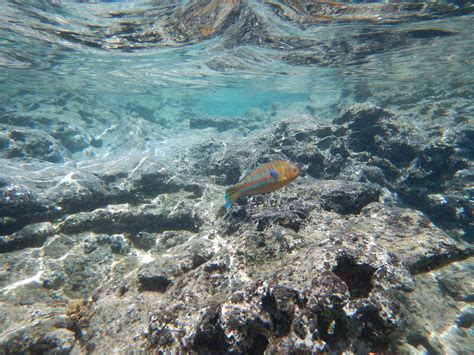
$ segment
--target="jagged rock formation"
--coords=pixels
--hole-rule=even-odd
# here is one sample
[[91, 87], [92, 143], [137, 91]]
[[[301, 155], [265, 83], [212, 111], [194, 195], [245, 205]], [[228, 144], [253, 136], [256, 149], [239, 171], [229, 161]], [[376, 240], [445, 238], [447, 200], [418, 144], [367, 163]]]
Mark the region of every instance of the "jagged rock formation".
[[[417, 353], [472, 353], [474, 290], [472, 286], [473, 198], [473, 151], [472, 30], [472, 4], [468, 1], [364, 4], [299, 0], [159, 1], [3, 2], [0, 6], [1, 67], [0, 100], [0, 353], [99, 353], [160, 350], [172, 353]], [[279, 192], [239, 200], [229, 211], [224, 208], [224, 190], [257, 165], [275, 159], [288, 159], [301, 166], [302, 176]]]
[[[194, 146], [181, 155], [175, 168], [151, 156], [124, 155], [111, 159], [61, 164], [49, 161], [49, 155], [23, 148], [24, 156], [2, 160], [0, 222], [1, 351], [7, 352], [146, 350], [207, 353], [272, 353], [342, 351], [369, 352], [426, 350], [432, 352], [466, 352], [470, 344], [462, 342], [472, 324], [471, 302], [474, 290], [468, 285], [472, 247], [461, 238], [472, 235], [472, 209], [468, 178], [472, 162], [468, 142], [470, 129], [465, 127], [462, 135], [426, 135], [392, 112], [367, 104], [351, 106], [330, 125], [295, 119], [280, 122], [267, 132], [250, 136], [243, 144], [211, 142]], [[283, 190], [269, 195], [242, 199], [230, 210], [224, 209], [223, 190], [254, 164], [283, 156], [302, 166], [302, 176]], [[5, 125], [2, 132], [6, 137], [19, 130]], [[435, 295], [436, 306], [426, 300], [427, 294]], [[455, 330], [445, 333], [443, 320]], [[55, 140], [54, 136], [44, 135], [45, 143]], [[62, 144], [70, 139], [59, 135]]]

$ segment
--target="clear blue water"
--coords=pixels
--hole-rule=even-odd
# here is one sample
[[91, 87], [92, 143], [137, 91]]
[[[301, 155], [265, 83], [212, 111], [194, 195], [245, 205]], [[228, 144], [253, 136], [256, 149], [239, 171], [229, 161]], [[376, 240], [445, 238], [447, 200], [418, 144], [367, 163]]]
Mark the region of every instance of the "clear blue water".
[[[213, 150], [249, 136], [264, 134], [280, 120], [329, 124], [353, 103], [372, 103], [397, 114], [397, 124], [409, 126], [428, 141], [434, 136], [440, 143], [423, 164], [429, 167], [419, 173], [431, 176], [430, 166], [443, 167], [442, 156], [450, 149], [464, 150], [463, 163], [449, 172], [438, 171], [431, 175], [445, 185], [440, 193], [439, 186], [416, 175], [416, 158], [408, 157], [415, 167], [411, 181], [420, 181], [419, 195], [433, 188], [426, 214], [436, 222], [448, 214], [446, 232], [472, 242], [469, 214], [472, 210], [472, 151], [468, 142], [474, 122], [474, 2], [466, 0], [446, 1], [397, 1], [221, 0], [122, 0], [94, 1], [78, 0], [0, 0], [0, 162], [0, 188], [6, 197], [0, 206], [15, 206], [0, 217], [0, 237], [11, 243], [13, 232], [50, 218], [56, 229], [69, 214], [117, 203], [141, 204], [141, 196], [124, 201], [121, 189], [133, 189], [135, 184], [147, 184], [159, 167], [174, 164], [191, 176], [193, 167], [207, 162], [211, 158], [198, 159], [185, 149], [202, 142], [211, 143], [195, 153], [204, 152], [216, 160]], [[51, 272], [46, 248], [29, 248], [35, 234], [31, 228], [32, 236], [21, 249], [2, 254], [2, 295], [0, 319], [11, 328], [0, 330], [0, 334], [28, 333], [25, 327], [34, 324], [24, 314], [50, 314], [41, 308], [56, 302], [41, 277]], [[430, 311], [422, 323], [442, 324], [438, 333], [413, 334], [413, 344], [420, 349], [442, 333], [450, 349], [467, 349], [469, 338], [455, 325], [458, 291], [449, 294], [451, 279], [431, 281], [443, 296], [423, 295], [424, 290], [431, 290], [420, 275], [419, 296], [423, 303], [418, 312]], [[234, 169], [225, 180], [221, 165], [204, 168], [215, 182], [195, 206], [208, 205], [207, 194], [215, 194], [205, 218], [224, 218], [224, 185], [245, 171], [230, 159], [223, 164]], [[114, 196], [103, 204], [95, 202], [95, 188], [111, 177]], [[93, 288], [108, 282], [108, 269], [98, 268], [96, 285], [85, 270], [83, 282]], [[465, 269], [453, 262], [458, 285], [469, 279], [472, 263]], [[22, 184], [54, 200], [45, 209]], [[56, 157], [41, 148], [55, 140], [63, 142]], [[446, 306], [451, 323], [446, 325], [435, 312], [451, 300]], [[400, 205], [418, 209], [420, 202], [403, 195]], [[152, 186], [150, 205], [161, 199], [160, 187]], [[471, 307], [462, 310], [470, 331], [473, 335]], [[390, 161], [375, 157], [382, 168], [392, 174]], [[55, 260], [53, 238], [47, 237], [45, 244]], [[460, 199], [453, 209], [443, 209], [451, 197]], [[80, 238], [73, 247], [89, 258]], [[466, 292], [466, 304], [473, 301], [468, 285], [458, 293]], [[400, 180], [412, 166], [400, 164]], [[142, 181], [132, 174], [145, 165]], [[66, 260], [68, 251], [58, 251], [58, 262]], [[320, 157], [299, 152], [302, 161]], [[185, 206], [196, 204], [194, 198], [184, 197]], [[365, 152], [355, 149], [347, 155], [363, 156]], [[23, 201], [31, 202], [31, 210], [21, 208]], [[23, 305], [40, 307], [30, 313]], [[458, 128], [464, 129], [464, 137], [456, 137]], [[398, 189], [390, 196], [397, 204]], [[134, 278], [129, 287], [134, 292], [137, 282]], [[80, 275], [84, 267], [81, 260], [77, 266]], [[443, 139], [452, 144], [444, 151]], [[23, 141], [27, 135], [33, 149]], [[132, 170], [129, 176], [118, 168]], [[189, 193], [200, 176], [189, 185]], [[180, 189], [179, 181], [169, 189]], [[66, 239], [63, 249], [71, 248]], [[42, 290], [24, 288], [34, 285]], [[444, 263], [444, 254], [436, 256]], [[216, 207], [222, 199], [221, 211]]]
[[[170, 121], [178, 123], [185, 119], [179, 112], [185, 108], [189, 114], [232, 117], [242, 116], [253, 108], [268, 112], [278, 106], [296, 114], [305, 112], [304, 106], [313, 106], [312, 113], [328, 117], [335, 113], [333, 105], [368, 100], [390, 106], [416, 102], [413, 92], [427, 89], [438, 98], [448, 97], [454, 89], [469, 89], [473, 82], [473, 35], [472, 6], [467, 2], [432, 2], [412, 8], [403, 8], [404, 3], [365, 5], [361, 4], [349, 12], [345, 6], [328, 6], [327, 15], [315, 17], [298, 2], [293, 2], [251, 1], [198, 2], [176, 1], [4, 1], [0, 6], [0, 103], [5, 110], [28, 110], [32, 100], [43, 104], [59, 95], [67, 93], [96, 100], [94, 104], [99, 110], [121, 109], [123, 102], [137, 100], [145, 107], [156, 109], [158, 105]], [[197, 25], [193, 17], [200, 16], [209, 19]], [[23, 102], [26, 92], [31, 95]], [[75, 109], [82, 109], [80, 101]], [[256, 18], [248, 16], [251, 11]]]

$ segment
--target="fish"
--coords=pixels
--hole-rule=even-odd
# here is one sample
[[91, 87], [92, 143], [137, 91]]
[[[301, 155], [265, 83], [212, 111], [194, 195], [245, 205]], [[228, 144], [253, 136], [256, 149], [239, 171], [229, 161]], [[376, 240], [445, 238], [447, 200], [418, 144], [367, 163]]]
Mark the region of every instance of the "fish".
[[227, 189], [225, 193], [226, 209], [230, 208], [235, 201], [240, 197], [244, 196], [260, 194], [272, 192], [289, 184], [299, 176], [300, 172], [299, 168], [295, 165], [289, 162], [282, 160], [275, 160], [259, 166], [246, 175], [241, 181]]

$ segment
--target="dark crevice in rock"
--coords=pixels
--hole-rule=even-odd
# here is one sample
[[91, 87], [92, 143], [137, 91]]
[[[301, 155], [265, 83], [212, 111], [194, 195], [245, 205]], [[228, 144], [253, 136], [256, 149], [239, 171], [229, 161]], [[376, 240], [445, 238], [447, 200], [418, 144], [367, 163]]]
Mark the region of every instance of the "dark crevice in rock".
[[46, 196], [36, 193], [32, 189], [18, 185], [12, 185], [6, 180], [0, 186], [0, 197], [2, 201], [0, 208], [0, 234], [13, 234], [29, 224], [48, 221], [53, 222], [67, 215], [84, 212], [89, 212], [99, 208], [104, 208], [110, 205], [123, 204], [137, 205], [143, 203], [146, 198], [153, 198], [159, 195], [177, 192], [183, 190], [191, 193], [190, 198], [197, 198], [202, 196], [203, 190], [201, 185], [188, 181], [184, 178], [161, 173], [143, 174], [138, 180], [134, 180], [124, 189], [117, 187], [128, 174], [120, 173], [113, 175], [99, 175], [77, 172], [73, 176], [84, 189], [80, 192], [73, 190], [68, 186], [60, 193], [54, 193]]
[[221, 312], [218, 307], [213, 307], [209, 310], [208, 310], [201, 321], [197, 331], [192, 340], [191, 347], [193, 351], [196, 351], [201, 354], [224, 354], [228, 352], [229, 346], [227, 342], [227, 337], [221, 324], [220, 323], [219, 316]]
[[235, 208], [233, 208], [226, 212], [224, 218], [224, 222], [222, 228], [222, 233], [225, 235], [231, 235], [238, 231], [242, 223], [248, 219], [248, 214], [246, 208], [238, 206]]
[[359, 338], [365, 343], [371, 344], [370, 351], [385, 351], [392, 346], [397, 338], [394, 335], [395, 328], [393, 324], [387, 322], [381, 318], [377, 309], [373, 307], [367, 307], [360, 310], [355, 317], [356, 321], [356, 329], [360, 329]]
[[0, 235], [8, 235], [16, 233], [25, 227], [31, 224], [38, 223], [49, 219], [42, 216], [33, 215], [28, 217], [30, 218], [26, 221], [19, 221], [14, 217], [0, 217]]
[[[275, 334], [280, 337], [287, 335], [290, 331], [291, 325], [293, 321], [293, 314], [289, 310], [280, 308], [276, 298], [273, 293], [268, 292], [264, 296], [261, 301], [263, 310], [269, 313], [273, 326]], [[283, 301], [287, 301], [286, 299]], [[283, 300], [279, 300], [280, 302]]]
[[459, 327], [463, 328], [470, 329], [473, 327], [474, 323], [474, 312], [472, 309], [468, 309], [463, 312], [463, 313], [459, 315], [456, 322]]
[[369, 203], [378, 201], [381, 191], [377, 185], [373, 184], [363, 184], [361, 183], [355, 184], [348, 183], [338, 188], [331, 189], [321, 195], [321, 207], [326, 210], [333, 211], [340, 214], [359, 214], [362, 208], [369, 204]]
[[126, 235], [128, 240], [133, 244], [133, 246], [139, 249], [146, 250], [150, 250], [156, 243], [156, 239], [157, 239], [156, 235], [151, 233], [145, 232], [139, 232], [137, 233], [129, 233]]
[[262, 213], [253, 216], [252, 218], [255, 220], [256, 230], [260, 232], [264, 230], [273, 225], [279, 225], [283, 227], [291, 229], [296, 232], [299, 231], [308, 215], [308, 211], [303, 208], [298, 210], [288, 211], [276, 211], [268, 210]]
[[157, 292], [164, 293], [172, 283], [171, 279], [167, 275], [163, 274], [159, 275], [160, 274], [148, 275], [143, 273], [139, 273], [138, 278], [140, 285], [140, 289], [143, 291], [153, 291]]
[[263, 334], [258, 334], [254, 336], [253, 336], [251, 344], [248, 350], [248, 354], [264, 354], [267, 347], [268, 347], [269, 341], [267, 337]]
[[10, 234], [18, 231], [29, 224], [49, 221], [53, 222], [63, 217], [71, 214], [92, 211], [96, 209], [105, 207], [111, 204], [119, 204], [128, 203], [134, 205], [142, 201], [136, 199], [140, 198], [136, 194], [122, 193], [112, 196], [107, 196], [101, 193], [94, 194], [86, 194], [71, 198], [66, 198], [57, 205], [46, 205], [46, 200], [41, 207], [41, 211], [34, 212], [35, 205], [30, 211], [23, 212], [23, 210], [17, 211], [13, 209], [7, 212], [6, 217], [3, 222], [0, 218], [0, 228], [4, 234]]
[[348, 318], [345, 312], [341, 309], [329, 309], [323, 308], [316, 312], [317, 318], [317, 328], [320, 338], [329, 344], [330, 346], [335, 347], [340, 346], [346, 343], [350, 340], [350, 336], [348, 324]]
[[469, 248], [463, 249], [459, 249], [454, 246], [452, 246], [448, 252], [437, 253], [435, 254], [419, 258], [415, 262], [408, 265], [409, 272], [414, 275], [431, 271], [438, 268], [442, 267], [452, 262], [457, 261], [463, 260], [473, 255], [473, 250]]
[[87, 231], [92, 231], [98, 233], [114, 234], [121, 233], [160, 232], [170, 230], [184, 230], [192, 232], [197, 232], [202, 223], [197, 217], [193, 216], [191, 212], [185, 211], [178, 213], [173, 216], [163, 213], [156, 213], [152, 211], [147, 211], [146, 205], [143, 210], [115, 213], [105, 209], [93, 211], [92, 213], [80, 213], [65, 219], [60, 226], [60, 232], [67, 234], [72, 234]]
[[153, 348], [160, 349], [166, 346], [170, 346], [171, 345], [175, 342], [173, 335], [169, 329], [165, 328], [160, 328], [162, 329], [151, 329], [152, 333], [152, 334], [149, 338], [150, 347]]
[[373, 282], [372, 278], [376, 269], [368, 264], [357, 264], [354, 258], [348, 255], [342, 255], [337, 258], [337, 263], [333, 270], [333, 272], [347, 284], [352, 299], [353, 298], [365, 298], [369, 296], [369, 294], [373, 287]]
[[55, 231], [51, 224], [47, 223], [40, 224], [32, 224], [27, 226], [21, 230], [13, 234], [4, 236], [0, 236], [0, 253], [10, 252], [23, 249], [30, 247], [39, 247], [43, 245], [47, 238], [53, 235]]
[[429, 354], [437, 355], [441, 355], [442, 354], [438, 351], [432, 346], [427, 338], [421, 334], [409, 334], [407, 337], [407, 343], [411, 345], [415, 348], [417, 348], [421, 345], [423, 347], [427, 350]]
[[[31, 210], [33, 213], [29, 211], [24, 212], [24, 208], [18, 211], [10, 210], [6, 215], [6, 219], [0, 220], [0, 228], [4, 234], [10, 234], [15, 232], [32, 223], [36, 223], [48, 221], [56, 221], [68, 215], [74, 214], [91, 212], [100, 208], [105, 208], [110, 205], [123, 204], [138, 205], [144, 201], [139, 192], [127, 192], [123, 191], [109, 196], [101, 192], [90, 194], [86, 194], [69, 198], [65, 198], [57, 205], [43, 205], [38, 207], [38, 212], [34, 212], [36, 207], [32, 206]], [[175, 191], [163, 191], [158, 194], [162, 194], [179, 191], [179, 188]], [[199, 190], [191, 189], [193, 193], [199, 194]]]

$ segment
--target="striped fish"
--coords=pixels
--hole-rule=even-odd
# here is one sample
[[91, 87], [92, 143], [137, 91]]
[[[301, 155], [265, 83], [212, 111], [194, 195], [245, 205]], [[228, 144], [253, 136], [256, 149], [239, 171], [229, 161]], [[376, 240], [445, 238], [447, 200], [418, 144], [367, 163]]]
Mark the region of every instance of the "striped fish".
[[235, 201], [240, 197], [271, 192], [283, 187], [293, 181], [300, 173], [298, 167], [291, 163], [281, 160], [276, 160], [257, 167], [248, 174], [238, 183], [227, 189], [225, 194], [226, 204], [226, 208], [230, 208]]

